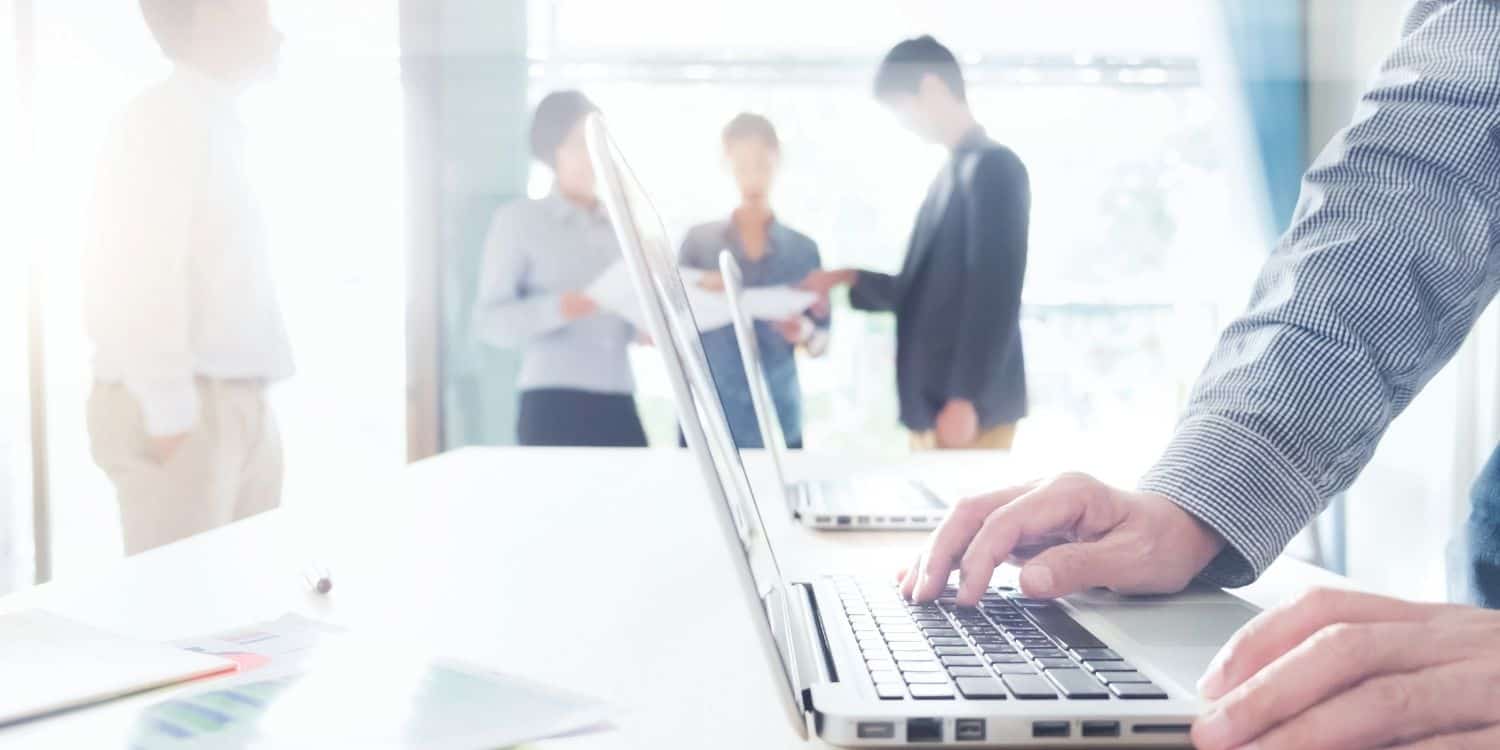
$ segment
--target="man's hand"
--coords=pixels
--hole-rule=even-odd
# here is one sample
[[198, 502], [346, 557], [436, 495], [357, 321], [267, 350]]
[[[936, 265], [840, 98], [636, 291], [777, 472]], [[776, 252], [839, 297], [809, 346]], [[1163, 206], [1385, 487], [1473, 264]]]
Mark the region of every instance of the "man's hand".
[[1169, 593], [1181, 590], [1218, 554], [1226, 542], [1217, 534], [1163, 495], [1118, 490], [1085, 475], [1070, 474], [961, 501], [931, 536], [927, 548], [901, 577], [901, 588], [906, 597], [925, 602], [937, 598], [954, 569], [960, 570], [958, 603], [974, 606], [990, 583], [995, 568], [1010, 559], [1024, 562], [1019, 581], [1025, 595], [1043, 598], [1057, 597], [1094, 587], [1106, 587], [1122, 593]]
[[564, 319], [570, 322], [593, 316], [598, 312], [598, 305], [592, 298], [581, 292], [572, 291], [561, 294], [560, 308]]
[[774, 327], [787, 342], [794, 346], [802, 344], [807, 338], [811, 325], [806, 319], [799, 315], [775, 323]]
[[961, 399], [951, 399], [937, 415], [935, 429], [938, 447], [948, 449], [959, 449], [972, 445], [978, 437], [979, 426], [977, 412], [972, 402]]
[[1427, 750], [1500, 747], [1500, 612], [1450, 605], [1427, 605], [1348, 591], [1316, 590], [1285, 606], [1264, 612], [1250, 623], [1224, 648], [1199, 685], [1205, 699], [1214, 701], [1194, 725], [1192, 739], [1203, 750], [1250, 748], [1258, 750], [1389, 747]]
[[853, 269], [841, 269], [839, 270], [816, 270], [808, 274], [800, 284], [800, 288], [816, 293], [821, 297], [825, 297], [835, 288], [854, 284], [857, 279], [858, 272]]
[[189, 437], [190, 433], [182, 433], [177, 435], [154, 437], [149, 438], [149, 449], [153, 459], [160, 463], [166, 463], [178, 452]]

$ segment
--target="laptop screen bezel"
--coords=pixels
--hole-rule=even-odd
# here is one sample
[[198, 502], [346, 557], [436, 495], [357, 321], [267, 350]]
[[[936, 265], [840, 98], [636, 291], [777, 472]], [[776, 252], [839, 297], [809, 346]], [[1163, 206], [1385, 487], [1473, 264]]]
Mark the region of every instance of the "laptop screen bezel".
[[[594, 113], [585, 122], [587, 142], [607, 209], [655, 346], [662, 355], [677, 406], [684, 437], [701, 470], [727, 543], [738, 546], [741, 554], [734, 556], [741, 589], [763, 616], [755, 618], [762, 648], [784, 681], [783, 703], [798, 732], [806, 739], [808, 733], [801, 695], [804, 685], [798, 674], [790, 614], [790, 592], [734, 441], [714, 384], [671, 247], [650, 248], [642, 222], [652, 222], [657, 238], [667, 237], [661, 218], [610, 135], [601, 115]], [[757, 532], [771, 566], [770, 576], [758, 576], [754, 568], [750, 537]], [[647, 215], [641, 216], [631, 207], [630, 188], [634, 188]], [[674, 291], [682, 298], [681, 311], [674, 311], [669, 296]], [[653, 251], [664, 257], [651, 259]]]

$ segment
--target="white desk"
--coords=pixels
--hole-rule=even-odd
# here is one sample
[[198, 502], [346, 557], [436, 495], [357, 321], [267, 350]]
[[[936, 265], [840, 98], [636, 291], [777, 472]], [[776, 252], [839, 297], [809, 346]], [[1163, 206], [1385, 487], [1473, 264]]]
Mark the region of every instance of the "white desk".
[[[603, 698], [620, 710], [615, 730], [547, 743], [555, 748], [782, 748], [802, 745], [778, 705], [778, 688], [754, 641], [740, 593], [724, 589], [736, 551], [721, 547], [696, 465], [684, 451], [466, 450], [414, 465], [394, 484], [352, 505], [361, 511], [331, 518], [290, 511], [273, 512], [122, 562], [100, 575], [54, 583], [0, 600], [0, 612], [38, 607], [123, 633], [162, 641], [225, 629], [295, 611], [373, 633], [415, 640], [441, 654], [458, 656]], [[789, 576], [832, 570], [885, 575], [907, 562], [924, 536], [910, 533], [816, 533], [792, 525], [782, 512], [769, 512], [765, 521]], [[0, 746], [105, 747], [127, 726], [133, 709], [158, 694], [0, 732]], [[887, 470], [1000, 485], [1020, 475], [994, 454], [932, 454]], [[1338, 583], [1337, 577], [1285, 560], [1245, 596], [1263, 607], [1313, 583]], [[307, 593], [298, 572], [315, 557], [333, 568], [334, 592], [327, 598]], [[857, 462], [799, 454], [792, 469], [804, 478], [852, 469]], [[770, 481], [769, 465], [759, 455], [750, 457], [750, 471], [757, 483]]]

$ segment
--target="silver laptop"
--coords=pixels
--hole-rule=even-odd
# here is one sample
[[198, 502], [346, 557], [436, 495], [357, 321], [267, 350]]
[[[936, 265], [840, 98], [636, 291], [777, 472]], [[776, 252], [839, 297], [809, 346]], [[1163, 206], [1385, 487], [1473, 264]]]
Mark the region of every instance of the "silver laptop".
[[719, 263], [732, 315], [732, 321], [763, 443], [770, 456], [786, 503], [795, 519], [814, 528], [834, 530], [931, 530], [939, 525], [947, 513], [948, 505], [941, 497], [919, 481], [896, 478], [864, 477], [795, 482], [788, 481], [785, 465], [788, 448], [775, 407], [756, 336], [755, 324], [743, 301], [744, 285], [741, 267], [728, 250], [721, 252]]
[[769, 669], [780, 681], [784, 707], [798, 731], [842, 746], [940, 745], [1018, 747], [1061, 746], [1188, 746], [1190, 725], [1200, 706], [1192, 688], [1218, 649], [1256, 610], [1217, 588], [1201, 588], [1171, 597], [1129, 598], [1097, 591], [1055, 602], [1026, 599], [1007, 585], [990, 587], [976, 608], [956, 608], [951, 589], [932, 604], [903, 601], [885, 573], [870, 579], [831, 574], [790, 581], [781, 569], [719, 401], [686, 293], [661, 221], [596, 114], [587, 122], [589, 147], [605, 189], [605, 199], [656, 345], [665, 362], [687, 441], [699, 462], [726, 547], [737, 551], [734, 582], [741, 590]]

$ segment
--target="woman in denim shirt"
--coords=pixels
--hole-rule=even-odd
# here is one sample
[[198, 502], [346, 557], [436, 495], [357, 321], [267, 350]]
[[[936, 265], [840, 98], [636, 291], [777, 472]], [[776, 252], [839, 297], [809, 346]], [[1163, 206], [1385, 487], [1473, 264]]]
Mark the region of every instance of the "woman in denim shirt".
[[[684, 267], [710, 271], [703, 284], [712, 288], [723, 288], [716, 270], [722, 249], [731, 251], [742, 268], [746, 287], [796, 285], [822, 264], [816, 242], [779, 222], [770, 208], [769, 193], [779, 167], [780, 142], [772, 123], [757, 114], [740, 114], [723, 129], [725, 159], [741, 193], [740, 204], [728, 219], [696, 226], [686, 234], [679, 258]], [[790, 448], [802, 448], [802, 405], [795, 353], [800, 346], [816, 357], [827, 350], [830, 317], [827, 310], [816, 310], [780, 322], [756, 321], [755, 329], [776, 410]], [[702, 339], [734, 439], [741, 448], [764, 447], [732, 325], [703, 333]]]

